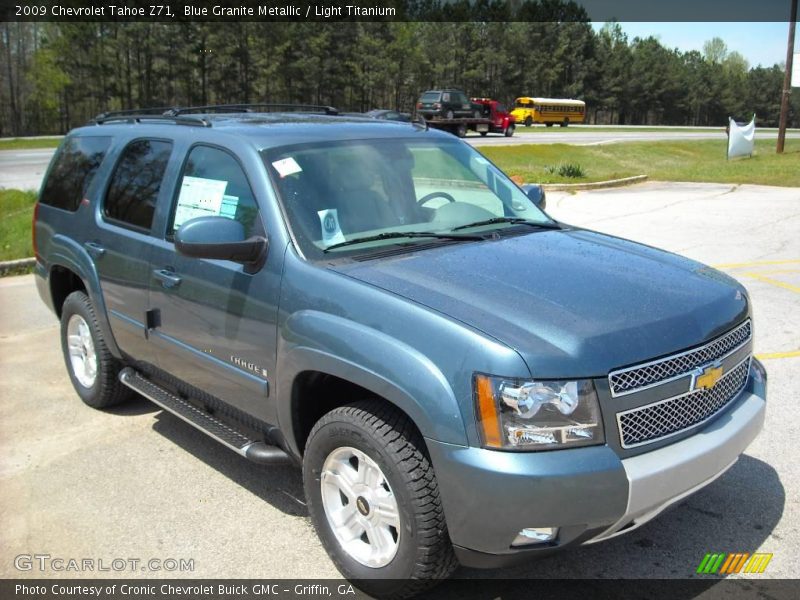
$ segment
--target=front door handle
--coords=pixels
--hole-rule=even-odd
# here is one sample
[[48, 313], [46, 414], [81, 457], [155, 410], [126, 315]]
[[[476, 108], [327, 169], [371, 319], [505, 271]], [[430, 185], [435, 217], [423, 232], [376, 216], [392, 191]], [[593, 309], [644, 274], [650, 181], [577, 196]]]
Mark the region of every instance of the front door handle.
[[153, 271], [153, 276], [160, 281], [161, 281], [162, 287], [169, 289], [176, 288], [181, 282], [183, 280], [172, 271], [167, 269], [157, 269]]
[[96, 259], [102, 257], [106, 253], [106, 249], [100, 244], [96, 242], [85, 242], [84, 246], [89, 254]]

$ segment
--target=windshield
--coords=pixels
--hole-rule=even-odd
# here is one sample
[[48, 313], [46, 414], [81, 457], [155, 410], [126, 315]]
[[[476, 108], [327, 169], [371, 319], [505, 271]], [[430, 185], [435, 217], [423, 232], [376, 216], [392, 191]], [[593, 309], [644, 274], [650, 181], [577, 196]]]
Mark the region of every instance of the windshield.
[[530, 99], [524, 98], [518, 98], [515, 102], [515, 108], [528, 108], [532, 107], [533, 103]]
[[424, 92], [420, 99], [420, 102], [428, 103], [435, 102], [439, 101], [441, 94], [440, 92]]
[[[519, 226], [513, 219], [544, 224], [553, 223], [510, 179], [473, 148], [455, 139], [389, 139], [346, 141], [308, 144], [265, 150], [262, 155], [277, 189], [292, 231], [303, 253], [310, 259], [369, 252], [389, 245], [430, 243], [436, 239], [453, 241], [457, 236], [441, 234], [480, 234], [489, 230]], [[488, 220], [495, 222], [464, 228], [464, 226]], [[420, 233], [440, 234], [437, 238], [424, 238]], [[413, 235], [405, 238], [394, 234], [405, 232]], [[474, 240], [476, 235], [464, 235], [464, 240]], [[374, 238], [353, 244], [353, 239]]]

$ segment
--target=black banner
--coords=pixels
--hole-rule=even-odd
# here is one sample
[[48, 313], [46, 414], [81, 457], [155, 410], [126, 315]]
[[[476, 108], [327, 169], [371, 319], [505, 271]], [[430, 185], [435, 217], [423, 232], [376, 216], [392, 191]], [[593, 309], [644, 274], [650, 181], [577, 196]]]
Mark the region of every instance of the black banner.
[[790, 0], [682, 0], [660, 1], [632, 0], [307, 0], [107, 0], [96, 2], [85, 0], [0, 0], [0, 21], [119, 21], [142, 22], [217, 21], [312, 21], [316, 22], [347, 21], [472, 21], [495, 22], [530, 21], [547, 22], [580, 21], [618, 21], [757, 22], [789, 21], [790, 15]]
[[[749, 599], [794, 600], [800, 587], [799, 580], [768, 579], [756, 576], [738, 579], [726, 579], [715, 575], [693, 579], [632, 579], [610, 580], [572, 579], [513, 580], [505, 579], [449, 579], [416, 597], [433, 600], [507, 600], [533, 597], [539, 600], [565, 600], [575, 598], [586, 600], [683, 600], [700, 597], [704, 600], [744, 600]], [[203, 600], [208, 599], [243, 600], [259, 599], [294, 600], [344, 600], [373, 598], [359, 589], [359, 581], [333, 580], [297, 580], [275, 579], [221, 580], [98, 579], [94, 580], [69, 579], [0, 580], [0, 597], [4, 599], [59, 600]]]

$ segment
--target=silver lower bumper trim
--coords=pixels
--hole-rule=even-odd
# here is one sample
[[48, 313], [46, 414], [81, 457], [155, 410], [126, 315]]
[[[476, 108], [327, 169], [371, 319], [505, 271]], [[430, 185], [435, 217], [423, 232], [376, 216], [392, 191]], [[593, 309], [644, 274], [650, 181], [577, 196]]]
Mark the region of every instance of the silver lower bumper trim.
[[629, 483], [629, 497], [626, 512], [616, 523], [585, 543], [589, 544], [608, 539], [633, 530], [655, 517], [665, 509], [709, 484], [730, 468], [763, 427], [766, 403], [764, 399], [749, 392], [743, 392], [732, 408], [706, 428], [686, 439], [656, 450], [622, 460]]

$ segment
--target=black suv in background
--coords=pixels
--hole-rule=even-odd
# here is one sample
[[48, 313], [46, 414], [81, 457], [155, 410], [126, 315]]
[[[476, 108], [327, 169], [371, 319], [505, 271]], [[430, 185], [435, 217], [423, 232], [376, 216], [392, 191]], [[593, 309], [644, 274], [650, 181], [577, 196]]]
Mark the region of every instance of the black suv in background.
[[426, 119], [435, 118], [449, 119], [458, 118], [482, 118], [482, 107], [472, 103], [467, 95], [463, 91], [455, 89], [427, 90], [420, 97], [417, 104], [417, 112]]

